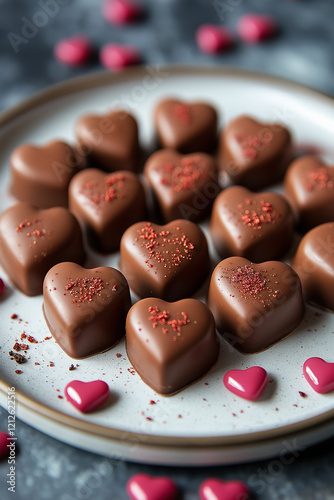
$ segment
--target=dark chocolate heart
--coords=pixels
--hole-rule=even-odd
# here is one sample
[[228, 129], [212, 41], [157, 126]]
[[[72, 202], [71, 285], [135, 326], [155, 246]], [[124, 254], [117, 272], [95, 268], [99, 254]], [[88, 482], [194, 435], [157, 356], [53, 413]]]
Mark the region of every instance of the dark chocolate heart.
[[133, 305], [128, 314], [126, 324], [126, 336], [127, 354], [132, 365], [146, 384], [159, 394], [172, 394], [193, 382], [203, 375], [216, 361], [218, 354], [218, 344], [216, 336], [214, 319], [208, 307], [204, 304], [194, 299], [186, 299], [173, 303], [154, 298], [146, 298]]
[[65, 353], [74, 358], [83, 358], [109, 349], [124, 336], [126, 315], [131, 304], [129, 289], [125, 278], [118, 270], [108, 267], [100, 267], [93, 269], [85, 269], [78, 265], [70, 262], [64, 262], [53, 267], [47, 274], [44, 281], [43, 292], [44, 299], [43, 308], [46, 322], [53, 336]]
[[312, 229], [302, 238], [292, 262], [293, 267], [298, 274], [301, 280], [305, 296], [307, 300], [329, 310], [334, 311], [334, 222], [323, 224]]
[[302, 230], [306, 230], [323, 223], [334, 221], [334, 166], [330, 167], [324, 163], [321, 159], [315, 156], [307, 156], [295, 160], [289, 167], [284, 180], [285, 190], [286, 195], [294, 211], [297, 220]]
[[64, 142], [60, 141], [53, 141], [42, 146], [38, 146], [30, 144], [24, 144], [16, 148], [11, 155], [10, 161], [11, 173], [11, 192], [18, 200], [31, 204], [38, 208], [48, 208], [58, 206], [68, 207], [68, 186], [72, 177], [78, 172], [81, 165], [80, 160], [74, 149]]
[[160, 226], [149, 222], [142, 222], [135, 224], [126, 230], [121, 241], [121, 269], [128, 281], [131, 289], [140, 297], [152, 296], [171, 301], [178, 300], [192, 295], [202, 284], [208, 276], [210, 265], [207, 242], [204, 233], [196, 224], [185, 220], [176, 220], [164, 226]]
[[257, 190], [268, 186], [281, 180], [292, 157], [291, 148], [291, 137], [289, 131], [283, 126], [276, 124], [268, 124], [259, 122], [248, 116], [243, 115], [233, 120], [222, 132], [220, 137], [219, 156], [219, 164], [220, 168], [227, 178], [228, 182], [245, 186], [251, 189]]
[[105, 252], [109, 252], [118, 249], [122, 235], [129, 226], [145, 218], [145, 196], [143, 187], [138, 177], [131, 172], [123, 171], [108, 174], [96, 169], [86, 169], [75, 176], [70, 183], [69, 192], [69, 203], [70, 209], [81, 223], [87, 232], [88, 239], [92, 246]]
[[59, 207], [43, 210], [39, 210], [25, 203], [20, 203], [11, 207], [1, 214], [0, 219], [0, 262], [12, 281], [19, 290], [30, 296], [42, 293], [43, 280], [48, 270], [57, 263], [65, 261], [72, 261], [82, 264], [85, 259], [85, 255], [80, 227], [78, 221], [67, 209]]
[[218, 184], [216, 163], [212, 157], [206, 154], [199, 153], [183, 156], [172, 150], [162, 150], [153, 154], [147, 161], [144, 169], [144, 173], [153, 191], [165, 222], [180, 218], [197, 221], [209, 213], [214, 199], [218, 194], [220, 189]]
[[154, 118], [159, 141], [163, 148], [167, 148], [176, 149], [183, 153], [202, 152], [211, 152], [215, 146], [217, 130], [217, 112], [210, 104], [199, 102], [187, 103], [174, 99], [165, 99], [156, 106]]
[[91, 162], [93, 166], [99, 166], [107, 171], [112, 171], [125, 170], [134, 171], [138, 169], [139, 155], [138, 126], [134, 117], [123, 110], [119, 110], [102, 115], [84, 115], [77, 121], [75, 129], [77, 138], [83, 152]]
[[215, 318], [218, 331], [224, 338], [240, 351], [250, 353], [261, 351], [282, 339], [294, 330], [302, 320], [304, 309], [300, 279], [295, 271], [289, 265], [276, 261], [272, 261], [255, 264], [246, 259], [239, 257], [230, 257], [220, 262], [215, 269], [211, 279], [208, 300], [208, 304], [212, 311]]
[[213, 206], [210, 230], [215, 248], [222, 257], [233, 255], [244, 257], [256, 262], [275, 259], [281, 256], [289, 247], [292, 240], [294, 220], [292, 211], [290, 206], [283, 196], [274, 192], [254, 193], [243, 187], [233, 186], [223, 191], [216, 199]]

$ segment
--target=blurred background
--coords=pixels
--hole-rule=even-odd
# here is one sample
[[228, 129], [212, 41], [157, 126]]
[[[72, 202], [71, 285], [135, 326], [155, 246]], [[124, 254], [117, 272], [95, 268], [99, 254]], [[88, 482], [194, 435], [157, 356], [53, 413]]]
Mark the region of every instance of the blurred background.
[[[144, 12], [136, 22], [122, 25], [108, 22], [102, 14], [102, 0], [0, 0], [0, 109], [4, 110], [32, 94], [52, 84], [77, 76], [104, 70], [99, 55], [101, 48], [108, 43], [131, 45], [137, 50], [143, 64], [223, 66], [232, 66], [285, 77], [334, 96], [334, 2], [330, 0], [273, 1], [269, 0], [139, 0]], [[334, 439], [304, 452], [291, 464], [278, 474], [274, 470], [270, 461], [227, 467], [218, 467], [198, 470], [156, 467], [131, 464], [99, 456], [78, 450], [54, 440], [17, 421], [16, 430], [19, 446], [17, 461], [17, 491], [14, 498], [67, 500], [76, 499], [122, 500], [127, 498], [125, 487], [130, 475], [139, 472], [169, 476], [176, 481], [182, 492], [181, 498], [187, 500], [198, 499], [198, 485], [207, 477], [216, 477], [224, 480], [237, 479], [249, 483], [253, 476], [261, 479], [262, 488], [253, 489], [253, 499], [289, 499], [318, 500], [334, 499]], [[238, 34], [238, 20], [246, 13], [270, 15], [278, 27], [275, 35], [259, 43], [247, 43]], [[83, 34], [91, 41], [92, 53], [86, 64], [79, 66], [65, 65], [54, 57], [54, 47], [60, 40]], [[233, 47], [214, 55], [203, 52], [196, 42], [196, 31], [203, 23], [229, 28], [234, 40]], [[0, 465], [0, 499], [12, 498], [6, 487], [7, 463], [3, 461]], [[7, 425], [7, 413], [0, 408], [0, 430], [5, 430]]]

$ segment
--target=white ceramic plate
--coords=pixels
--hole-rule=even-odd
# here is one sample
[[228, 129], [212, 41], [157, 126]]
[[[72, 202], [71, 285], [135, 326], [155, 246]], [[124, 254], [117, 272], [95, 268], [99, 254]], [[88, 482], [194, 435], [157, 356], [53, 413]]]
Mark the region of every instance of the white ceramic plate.
[[[6, 408], [7, 387], [15, 386], [18, 400], [18, 416], [35, 427], [53, 436], [82, 448], [131, 460], [169, 464], [194, 465], [237, 462], [267, 457], [281, 452], [287, 440], [298, 437], [297, 446], [305, 446], [334, 434], [334, 394], [317, 395], [303, 378], [302, 366], [307, 357], [318, 356], [334, 362], [334, 315], [308, 307], [303, 323], [291, 336], [263, 353], [252, 355], [242, 355], [222, 341], [218, 363], [202, 379], [173, 397], [165, 398], [157, 395], [134, 374], [127, 359], [123, 341], [106, 353], [79, 361], [76, 371], [67, 370], [73, 361], [52, 340], [42, 340], [50, 335], [42, 316], [42, 297], [26, 298], [7, 282], [8, 288], [0, 303], [0, 357], [0, 402]], [[150, 67], [137, 69], [117, 75], [103, 73], [70, 81], [46, 90], [3, 114], [0, 120], [0, 211], [15, 202], [8, 194], [9, 175], [8, 160], [11, 151], [22, 142], [43, 143], [57, 137], [74, 143], [74, 123], [79, 116], [87, 112], [102, 113], [120, 104], [133, 112], [139, 121], [141, 140], [146, 147], [154, 142], [152, 115], [154, 104], [163, 97], [174, 96], [189, 100], [207, 100], [219, 109], [221, 126], [237, 115], [245, 113], [267, 122], [280, 121], [291, 129], [295, 142], [316, 145], [330, 157], [333, 146], [334, 102], [329, 98], [297, 85], [274, 78], [234, 70], [184, 69], [170, 68], [162, 69]], [[109, 403], [92, 414], [82, 415], [64, 399], [58, 399], [67, 383], [73, 379], [84, 380], [103, 379], [109, 384], [112, 394]], [[231, 368], [245, 368], [257, 364], [267, 369], [271, 381], [259, 402], [249, 403], [228, 392], [222, 384], [223, 374]], [[8, 352], [24, 330], [40, 342], [29, 346], [29, 362], [21, 366], [10, 360]], [[118, 254], [103, 258], [91, 252], [86, 267], [101, 265], [117, 266]], [[15, 312], [22, 321], [10, 319]], [[23, 372], [20, 376], [14, 373], [19, 367]], [[300, 396], [299, 391], [307, 393], [306, 399]]]

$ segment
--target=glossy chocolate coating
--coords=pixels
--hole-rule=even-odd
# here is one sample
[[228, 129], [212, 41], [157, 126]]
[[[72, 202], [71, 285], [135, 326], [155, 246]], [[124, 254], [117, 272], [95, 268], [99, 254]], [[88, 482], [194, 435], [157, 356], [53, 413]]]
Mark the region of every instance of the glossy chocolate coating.
[[334, 222], [323, 224], [312, 229], [302, 238], [292, 263], [293, 267], [298, 274], [302, 283], [303, 291], [305, 296], [308, 301], [329, 310], [334, 311]]
[[305, 156], [294, 161], [289, 167], [284, 180], [285, 192], [286, 196], [292, 207], [299, 227], [303, 230], [308, 230], [320, 224], [328, 222], [334, 221], [334, 167], [330, 167], [324, 163], [321, 159], [315, 156]]
[[301, 284], [298, 276], [290, 266], [278, 261], [271, 261], [255, 264], [246, 259], [239, 257], [231, 257], [224, 260], [217, 265], [212, 275], [208, 299], [208, 304], [214, 316], [219, 333], [238, 350], [245, 353], [254, 353], [266, 349], [286, 336], [294, 330], [302, 320], [304, 309]]
[[204, 233], [196, 224], [185, 220], [176, 220], [163, 226], [156, 225], [146, 221], [135, 224], [126, 230], [121, 240], [121, 258], [120, 263], [121, 269], [128, 281], [130, 287], [140, 298], [152, 296], [171, 301], [179, 300], [195, 293], [208, 276], [210, 265], [207, 242]]
[[193, 382], [203, 375], [216, 361], [219, 349], [212, 313], [206, 305], [194, 299], [186, 299], [171, 303], [155, 298], [146, 298], [133, 305], [128, 314], [126, 322], [126, 345], [128, 357], [132, 365], [146, 384], [159, 394], [168, 395], [176, 392]]
[[292, 240], [294, 222], [292, 209], [284, 197], [274, 192], [254, 193], [243, 187], [233, 186], [224, 190], [215, 200], [212, 211], [210, 231], [215, 248], [222, 257], [233, 255], [247, 258], [255, 262], [277, 259], [288, 250]]
[[159, 142], [163, 148], [168, 148], [175, 149], [183, 153], [204, 152], [212, 152], [216, 143], [217, 129], [217, 112], [210, 104], [199, 102], [187, 103], [174, 99], [166, 99], [159, 102], [155, 108], [154, 119]]
[[195, 221], [199, 220], [209, 213], [214, 199], [220, 191], [218, 182], [216, 162], [211, 156], [201, 153], [194, 153], [190, 155], [183, 156], [175, 151], [166, 149], [156, 152], [148, 159], [144, 168], [144, 173], [152, 189], [161, 212], [164, 222], [168, 222], [180, 218]]
[[38, 146], [31, 144], [24, 144], [16, 148], [11, 155], [10, 159], [11, 177], [11, 193], [19, 200], [31, 204], [38, 208], [49, 208], [57, 206], [68, 207], [68, 186], [72, 177], [77, 173], [84, 164], [83, 159], [79, 157], [74, 149], [64, 142], [60, 141], [53, 141], [42, 146]]
[[82, 225], [87, 234], [89, 243], [95, 248], [104, 252], [110, 252], [118, 249], [122, 235], [129, 226], [145, 218], [145, 193], [138, 176], [129, 171], [121, 171], [108, 174], [96, 169], [88, 169], [79, 173], [72, 179], [69, 189], [69, 207]]
[[134, 117], [123, 110], [119, 110], [102, 115], [84, 115], [76, 122], [75, 131], [80, 146], [79, 148], [87, 157], [93, 167], [99, 167], [107, 171], [117, 171], [121, 170], [136, 171], [138, 168], [140, 152], [138, 134], [138, 126]]
[[219, 168], [225, 175], [230, 183], [242, 185], [250, 189], [257, 190], [264, 188], [281, 180], [292, 158], [291, 137], [289, 131], [285, 128], [277, 124], [266, 124], [257, 121], [248, 116], [243, 115], [233, 120], [221, 133], [219, 147]]
[[109, 349], [124, 336], [126, 315], [131, 305], [130, 295], [128, 285], [123, 275], [115, 269], [108, 267], [100, 267], [93, 269], [85, 269], [78, 265], [70, 262], [64, 262], [53, 267], [46, 275], [43, 288], [43, 309], [46, 322], [53, 336], [59, 345], [70, 357], [80, 359]]
[[85, 261], [85, 255], [80, 227], [78, 221], [66, 208], [58, 207], [44, 210], [40, 210], [25, 203], [20, 203], [11, 207], [1, 214], [0, 219], [0, 262], [11, 280], [20, 291], [30, 296], [41, 294], [45, 275], [52, 266], [64, 261], [71, 261], [81, 264]]

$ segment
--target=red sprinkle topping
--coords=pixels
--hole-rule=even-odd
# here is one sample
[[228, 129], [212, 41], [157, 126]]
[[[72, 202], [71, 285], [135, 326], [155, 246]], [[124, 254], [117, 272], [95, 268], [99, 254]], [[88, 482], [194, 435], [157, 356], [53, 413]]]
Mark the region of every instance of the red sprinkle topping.
[[[33, 336], [29, 335], [27, 338], [27, 340], [31, 343], [38, 343], [38, 342]], [[22, 334], [21, 337], [22, 339]]]
[[315, 190], [319, 191], [324, 190], [334, 190], [334, 182], [331, 178], [329, 174], [329, 169], [326, 167], [316, 167], [308, 173], [306, 181], [305, 188], [307, 191], [311, 191]]
[[251, 266], [246, 265], [232, 270], [231, 282], [238, 284], [238, 288], [244, 293], [251, 295], [257, 295], [263, 291], [267, 289], [267, 280], [261, 272], [254, 270]]
[[181, 122], [185, 125], [189, 125], [191, 121], [192, 118], [191, 113], [191, 109], [189, 105], [179, 103], [174, 106], [173, 111], [174, 116]]
[[33, 242], [32, 242], [35, 246], [38, 242], [38, 239], [41, 239], [48, 235], [49, 236], [51, 235], [51, 231], [47, 232], [47, 230], [43, 227], [42, 226], [42, 219], [34, 219], [30, 222], [27, 218], [17, 226], [16, 231], [21, 233], [23, 230], [27, 230], [25, 235], [29, 238], [33, 237]]
[[185, 312], [181, 312], [182, 320], [178, 313], [175, 319], [170, 318], [170, 313], [164, 310], [162, 311], [157, 307], [149, 306], [148, 311], [150, 314], [149, 319], [153, 324], [153, 328], [157, 328], [159, 324], [162, 325], [161, 329], [163, 334], [167, 334], [169, 331], [169, 325], [175, 333], [177, 331], [177, 336], [181, 336], [181, 328], [190, 322], [190, 320]]
[[95, 277], [90, 278], [78, 278], [72, 281], [65, 286], [65, 290], [69, 292], [70, 296], [73, 298], [71, 303], [76, 303], [78, 304], [86, 302], [92, 302], [94, 296], [99, 296], [104, 288], [103, 281], [101, 278]]
[[194, 188], [198, 180], [203, 176], [205, 165], [204, 161], [200, 157], [194, 156], [191, 158], [182, 158], [179, 162], [175, 164], [168, 162], [163, 167], [164, 174], [160, 182], [164, 185], [171, 187], [173, 192], [178, 192]]
[[256, 158], [258, 153], [267, 145], [271, 142], [273, 138], [273, 134], [267, 130], [262, 137], [254, 135], [250, 135], [245, 138], [241, 143], [242, 153], [248, 159], [252, 160]]
[[100, 182], [92, 181], [88, 182], [82, 186], [80, 193], [90, 200], [94, 204], [98, 205], [103, 202], [110, 202], [116, 199], [124, 198], [126, 197], [125, 190], [125, 186], [126, 178], [124, 174], [115, 173], [117, 174], [111, 174], [105, 178], [104, 182]]
[[299, 391], [299, 393], [302, 398], [306, 398], [307, 396], [307, 394], [301, 391]]
[[14, 314], [11, 315], [11, 319], [17, 319], [18, 317], [18, 315], [14, 313]]
[[23, 373], [22, 370], [15, 370], [15, 374], [22, 374]]
[[281, 215], [273, 208], [272, 204], [263, 200], [259, 202], [247, 198], [244, 200], [244, 204], [238, 204], [240, 218], [244, 225], [246, 225], [256, 230], [261, 230], [263, 224], [274, 224]]

